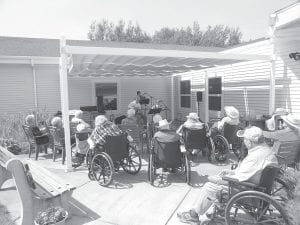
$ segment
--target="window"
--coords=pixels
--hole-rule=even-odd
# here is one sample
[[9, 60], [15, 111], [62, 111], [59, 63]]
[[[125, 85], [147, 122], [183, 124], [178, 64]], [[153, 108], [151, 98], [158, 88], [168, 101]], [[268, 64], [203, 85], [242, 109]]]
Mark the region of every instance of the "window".
[[97, 83], [96, 86], [96, 90], [97, 102], [98, 110], [102, 111], [105, 110], [117, 110], [117, 83]]
[[209, 110], [220, 111], [221, 111], [222, 99], [221, 100], [222, 88], [222, 81], [221, 77], [217, 77], [213, 78], [209, 78], [208, 80], [209, 92]]
[[190, 108], [191, 106], [191, 84], [190, 80], [185, 80], [187, 81], [181, 81], [180, 84], [180, 97], [181, 107], [184, 108]]

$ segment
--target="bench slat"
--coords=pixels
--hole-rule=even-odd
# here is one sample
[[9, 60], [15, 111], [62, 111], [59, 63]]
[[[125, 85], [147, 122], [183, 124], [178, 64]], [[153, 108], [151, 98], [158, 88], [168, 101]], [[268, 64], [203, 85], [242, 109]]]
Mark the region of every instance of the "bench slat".
[[15, 157], [14, 154], [13, 154], [6, 149], [1, 146], [0, 147], [0, 165], [3, 167], [5, 167], [6, 162], [10, 159]]
[[26, 163], [29, 165], [30, 171], [32, 175], [37, 187], [34, 191], [39, 197], [44, 198], [49, 198], [57, 196], [67, 191], [75, 189], [75, 187], [70, 184], [46, 169], [38, 165], [33, 161], [29, 160], [25, 160], [25, 164]]

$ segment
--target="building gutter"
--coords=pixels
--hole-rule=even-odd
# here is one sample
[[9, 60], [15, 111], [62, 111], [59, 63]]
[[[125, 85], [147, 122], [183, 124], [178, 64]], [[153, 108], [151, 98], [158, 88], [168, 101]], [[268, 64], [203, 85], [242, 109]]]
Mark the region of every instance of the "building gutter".
[[36, 112], [38, 108], [38, 104], [37, 91], [37, 87], [36, 76], [36, 72], [35, 65], [33, 60], [31, 60], [31, 65], [33, 77], [33, 81], [34, 93], [34, 98], [35, 108]]

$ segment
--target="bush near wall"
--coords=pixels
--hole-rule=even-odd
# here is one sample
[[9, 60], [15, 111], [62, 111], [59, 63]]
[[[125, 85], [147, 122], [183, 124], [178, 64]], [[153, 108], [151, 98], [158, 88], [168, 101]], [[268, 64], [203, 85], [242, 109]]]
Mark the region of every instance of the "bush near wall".
[[11, 148], [13, 153], [17, 155], [18, 149], [19, 148], [20, 148], [22, 153], [27, 153], [29, 150], [29, 145], [27, 139], [23, 130], [22, 126], [25, 122], [25, 119], [27, 115], [32, 114], [36, 115], [37, 120], [37, 124], [39, 124], [43, 121], [49, 122], [50, 117], [50, 113], [44, 108], [45, 109], [37, 110], [31, 110], [23, 112], [18, 112], [14, 114], [4, 114], [0, 116], [0, 145], [7, 148], [8, 148], [9, 151], [11, 146]]
[[291, 224], [295, 224], [295, 225], [300, 223], [300, 171], [297, 171], [296, 175], [297, 183], [294, 192], [293, 199], [290, 200], [286, 205], [288, 213], [292, 219], [293, 223]]

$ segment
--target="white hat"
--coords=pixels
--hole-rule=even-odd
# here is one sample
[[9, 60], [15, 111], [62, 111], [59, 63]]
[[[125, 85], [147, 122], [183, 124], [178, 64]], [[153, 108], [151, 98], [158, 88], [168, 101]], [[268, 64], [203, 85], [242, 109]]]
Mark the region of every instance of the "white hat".
[[239, 137], [243, 137], [249, 140], [254, 142], [258, 142], [259, 138], [261, 138], [263, 136], [263, 132], [262, 131], [259, 127], [253, 126], [248, 128], [247, 128], [244, 130], [240, 130], [237, 132], [237, 136]]
[[83, 111], [79, 110], [76, 110], [74, 116], [76, 118], [81, 118], [83, 114]]
[[159, 123], [160, 124], [156, 127], [160, 129], [166, 128], [167, 130], [169, 127], [169, 123], [165, 118], [164, 120], [160, 120]]
[[300, 129], [300, 114], [287, 114], [289, 115], [281, 116], [281, 117], [287, 124], [293, 127]]
[[189, 113], [189, 115], [185, 116], [189, 119], [194, 120], [198, 120], [199, 118], [197, 114], [198, 113]]
[[78, 124], [76, 128], [77, 130], [77, 132], [82, 132], [87, 130], [87, 127], [83, 124]]
[[233, 118], [231, 119], [235, 119], [239, 118], [239, 112], [235, 107], [231, 106], [225, 106], [224, 109], [228, 117]]

